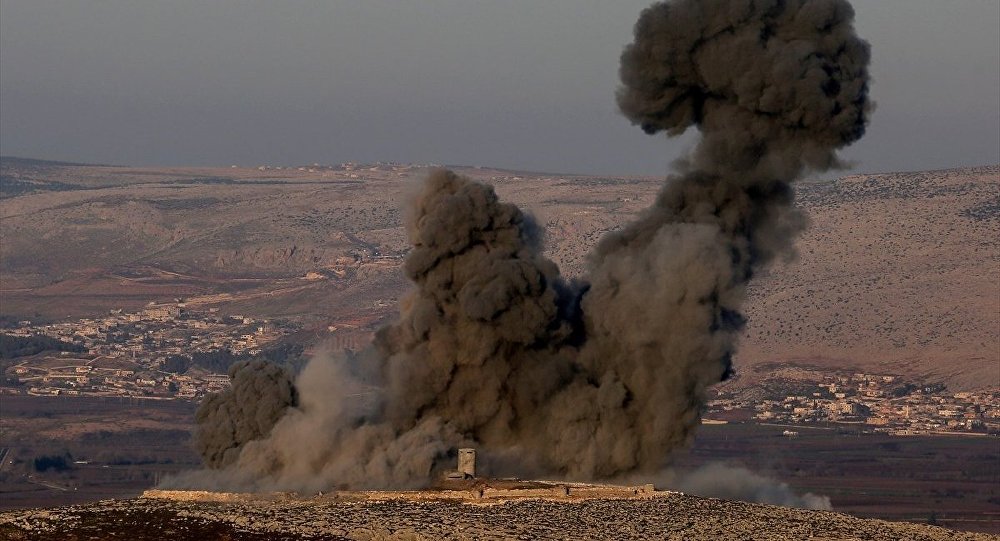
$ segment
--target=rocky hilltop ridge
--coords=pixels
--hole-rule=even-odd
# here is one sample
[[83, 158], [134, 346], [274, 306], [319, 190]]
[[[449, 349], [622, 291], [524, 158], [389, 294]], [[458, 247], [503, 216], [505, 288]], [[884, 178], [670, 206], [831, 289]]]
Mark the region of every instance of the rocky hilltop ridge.
[[812, 511], [691, 496], [674, 492], [654, 491], [641, 487], [609, 487], [552, 483], [547, 486], [528, 488], [524, 495], [516, 494], [517, 490], [503, 489], [493, 496], [465, 491], [354, 492], [305, 497], [286, 494], [258, 495], [152, 491], [140, 499], [110, 500], [85, 505], [0, 513], [0, 538], [38, 540], [130, 538], [135, 540], [170, 539], [177, 541], [218, 539], [237, 540], [351, 540], [582, 539], [787, 540], [804, 539], [845, 540], [994, 540], [1000, 537], [984, 534], [958, 532], [932, 526], [858, 518], [833, 512]]

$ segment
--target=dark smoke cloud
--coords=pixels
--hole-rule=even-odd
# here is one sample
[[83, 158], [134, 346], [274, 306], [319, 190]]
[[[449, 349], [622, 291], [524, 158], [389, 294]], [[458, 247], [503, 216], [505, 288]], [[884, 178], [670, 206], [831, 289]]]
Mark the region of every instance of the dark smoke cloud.
[[426, 417], [405, 431], [381, 420], [385, 394], [371, 384], [379, 381], [379, 375], [370, 368], [378, 361], [374, 358], [350, 359], [319, 353], [303, 370], [296, 381], [298, 405], [287, 410], [270, 431], [268, 438], [248, 441], [233, 463], [223, 469], [188, 472], [166, 480], [160, 485], [166, 488], [199, 488], [236, 491], [295, 491], [313, 493], [334, 488], [413, 487], [427, 483], [437, 463], [450, 452], [454, 442], [467, 443], [461, 436], [448, 429], [439, 417]]
[[[542, 256], [538, 229], [530, 218], [513, 205], [500, 202], [493, 189], [441, 169], [431, 173], [412, 203], [405, 227], [413, 247], [403, 269], [417, 287], [401, 302], [399, 322], [378, 331], [373, 349], [354, 360], [325, 358], [312, 360], [297, 381], [301, 402], [274, 427], [268, 439], [249, 443], [226, 475], [210, 474], [192, 483], [231, 489], [278, 489], [319, 490], [342, 485], [357, 487], [406, 486], [427, 482], [433, 472], [453, 463], [452, 450], [461, 445], [479, 445], [499, 450], [498, 456], [518, 443], [530, 450], [545, 446], [544, 412], [551, 397], [574, 378], [570, 342], [573, 336], [571, 289], [560, 281], [556, 265]], [[183, 486], [193, 482], [183, 478], [172, 483]]]
[[195, 447], [209, 468], [222, 468], [233, 463], [246, 443], [265, 437], [289, 407], [297, 406], [297, 392], [292, 383], [291, 375], [282, 367], [265, 361], [255, 360], [237, 362], [230, 367], [229, 374], [232, 386], [225, 391], [207, 396], [200, 405], [195, 415], [196, 427], [194, 434]]
[[701, 496], [799, 508], [822, 510], [833, 510], [829, 497], [810, 493], [798, 494], [785, 483], [755, 473], [745, 468], [717, 463], [710, 463], [693, 471], [671, 478], [665, 482], [666, 486], [688, 493]]
[[639, 220], [602, 239], [591, 258], [591, 287], [581, 304], [587, 320], [588, 348], [584, 351], [587, 368], [619, 383], [623, 399], [591, 414], [614, 424], [616, 445], [627, 447], [594, 470], [603, 475], [634, 468], [649, 469], [662, 460], [664, 450], [686, 441], [698, 423], [706, 388], [727, 376], [742, 318], [740, 314], [746, 281], [776, 254], [788, 249], [801, 221], [791, 210], [791, 182], [806, 168], [822, 169], [836, 164], [835, 150], [862, 136], [868, 114], [867, 87], [868, 46], [853, 33], [853, 8], [844, 0], [685, 0], [655, 4], [643, 12], [635, 27], [635, 41], [622, 53], [618, 101], [623, 114], [650, 134], [661, 130], [676, 135], [693, 126], [701, 130], [702, 140]]
[[379, 332], [375, 344], [386, 360], [383, 370], [389, 393], [387, 419], [405, 428], [427, 414], [447, 419], [457, 431], [507, 443], [517, 424], [567, 378], [568, 364], [553, 362], [553, 354], [569, 337], [573, 330], [561, 308], [567, 305], [568, 290], [561, 282], [556, 265], [542, 256], [536, 225], [514, 205], [499, 202], [492, 188], [442, 170], [431, 173], [415, 203], [407, 231], [413, 246], [403, 270], [418, 288], [402, 302], [400, 322]]
[[[618, 103], [624, 115], [650, 133], [677, 134], [695, 126], [703, 140], [670, 178], [653, 205], [637, 221], [603, 239], [591, 255], [587, 282], [566, 283], [543, 253], [538, 228], [527, 214], [497, 198], [492, 188], [441, 170], [432, 173], [414, 202], [406, 227], [413, 247], [404, 270], [417, 287], [401, 304], [399, 321], [378, 333], [373, 350], [356, 362], [315, 359], [297, 381], [302, 404], [288, 409], [265, 439], [250, 439], [227, 468], [175, 481], [178, 485], [252, 489], [319, 490], [337, 486], [404, 486], [421, 483], [450, 460], [450, 449], [475, 444], [495, 459], [492, 473], [544, 473], [584, 480], [660, 470], [672, 449], [687, 442], [698, 423], [708, 387], [729, 376], [747, 283], [757, 270], [788, 249], [802, 221], [792, 209], [791, 182], [804, 172], [836, 166], [835, 150], [862, 136], [868, 114], [867, 83], [868, 45], [853, 34], [851, 6], [844, 0], [676, 0], [645, 9], [635, 28], [635, 41], [623, 52]], [[235, 423], [220, 416], [200, 420], [204, 425]]]

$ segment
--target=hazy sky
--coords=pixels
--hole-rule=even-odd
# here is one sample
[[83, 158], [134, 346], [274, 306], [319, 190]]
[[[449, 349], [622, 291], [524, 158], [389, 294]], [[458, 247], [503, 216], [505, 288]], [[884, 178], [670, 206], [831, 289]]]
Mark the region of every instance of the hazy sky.
[[[617, 113], [614, 102], [619, 53], [631, 39], [631, 26], [647, 1], [538, 0], [311, 1], [189, 0], [0, 0], [0, 153], [59, 160], [145, 165], [283, 165], [354, 160], [484, 165], [562, 172], [663, 174], [671, 160], [691, 144], [691, 135], [675, 140], [645, 135]], [[867, 136], [844, 153], [863, 171], [910, 170], [1000, 162], [1000, 3], [996, 0], [856, 0], [857, 28], [873, 46], [873, 96], [878, 105]]]

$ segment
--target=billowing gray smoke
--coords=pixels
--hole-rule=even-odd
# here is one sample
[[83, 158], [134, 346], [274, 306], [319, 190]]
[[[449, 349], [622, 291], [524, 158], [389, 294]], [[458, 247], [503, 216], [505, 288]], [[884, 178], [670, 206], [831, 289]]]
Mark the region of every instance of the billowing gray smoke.
[[[836, 166], [835, 150], [862, 136], [868, 114], [867, 83], [868, 46], [852, 32], [853, 11], [845, 0], [677, 0], [648, 7], [635, 26], [635, 40], [622, 54], [619, 108], [648, 133], [678, 134], [695, 126], [703, 139], [639, 220], [604, 238], [591, 256], [587, 283], [565, 283], [554, 264], [543, 257], [536, 224], [516, 207], [499, 202], [492, 189], [441, 170], [431, 174], [415, 202], [406, 227], [413, 246], [404, 270], [417, 287], [402, 304], [399, 322], [378, 332], [373, 352], [356, 363], [317, 358], [300, 378], [301, 406], [288, 410], [266, 438], [247, 443], [233, 464], [215, 473], [178, 480], [178, 484], [222, 487], [315, 490], [335, 486], [381, 486], [423, 483], [457, 445], [476, 445], [496, 459], [492, 473], [503, 473], [509, 456], [521, 473], [547, 473], [585, 480], [660, 469], [671, 449], [688, 441], [699, 420], [707, 389], [730, 373], [746, 283], [760, 267], [788, 248], [802, 220], [792, 211], [790, 182], [804, 172]], [[224, 411], [204, 421], [227, 423]]]
[[231, 386], [228, 390], [207, 396], [196, 412], [195, 446], [209, 468], [221, 468], [229, 465], [236, 460], [242, 447], [248, 442], [265, 437], [287, 409], [298, 405], [297, 392], [289, 372], [280, 366], [260, 360], [237, 362], [230, 367], [229, 374]]
[[584, 401], [593, 407], [590, 420], [579, 431], [579, 440], [586, 437], [587, 424], [616, 427], [611, 441], [623, 449], [592, 468], [601, 474], [658, 464], [665, 450], [685, 441], [697, 425], [706, 387], [727, 376], [741, 318], [744, 287], [756, 269], [789, 246], [801, 221], [791, 209], [791, 182], [806, 169], [824, 169], [836, 164], [835, 150], [862, 136], [868, 114], [868, 45], [853, 33], [853, 8], [844, 0], [683, 0], [656, 4], [644, 11], [635, 27], [635, 41], [622, 53], [618, 102], [623, 114], [648, 133], [678, 134], [695, 125], [703, 138], [642, 217], [619, 232], [604, 237], [591, 258], [591, 288], [582, 301], [588, 340], [584, 361], [588, 370], [622, 386], [620, 402]]
[[669, 473], [663, 481], [669, 487], [694, 495], [791, 507], [824, 510], [832, 510], [829, 497], [808, 493], [798, 495], [785, 483], [755, 473], [745, 468], [718, 463], [709, 463], [704, 466], [679, 476]]

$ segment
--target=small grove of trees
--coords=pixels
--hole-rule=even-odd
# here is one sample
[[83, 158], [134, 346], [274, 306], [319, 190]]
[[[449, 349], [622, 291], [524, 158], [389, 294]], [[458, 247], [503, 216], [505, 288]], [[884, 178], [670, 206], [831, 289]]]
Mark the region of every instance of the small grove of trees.
[[61, 472], [70, 469], [72, 461], [72, 456], [67, 453], [63, 455], [42, 455], [34, 458], [33, 465], [36, 472], [45, 472], [51, 470]]
[[0, 360], [33, 355], [45, 351], [53, 351], [84, 352], [85, 348], [79, 344], [66, 342], [45, 336], [35, 336], [25, 337], [0, 334]]
[[304, 360], [303, 353], [305, 348], [300, 344], [288, 342], [283, 342], [261, 352], [260, 356], [272, 362], [279, 364], [287, 364], [295, 366]]
[[301, 344], [285, 343], [278, 344], [263, 350], [256, 357], [247, 353], [236, 354], [229, 350], [225, 349], [208, 352], [194, 352], [190, 356], [180, 355], [172, 355], [166, 358], [161, 370], [178, 374], [183, 373], [193, 366], [198, 366], [214, 373], [225, 374], [231, 365], [239, 361], [254, 359], [264, 359], [277, 364], [286, 364], [295, 372], [301, 369], [306, 360], [303, 355], [304, 348]]
[[911, 383], [907, 383], [893, 388], [889, 391], [889, 395], [894, 398], [898, 398], [907, 396], [911, 394], [920, 387]]
[[235, 354], [231, 351], [227, 349], [223, 349], [209, 352], [196, 352], [192, 354], [190, 358], [192, 363], [211, 372], [223, 374], [227, 373], [230, 366], [238, 361], [250, 359], [252, 357], [248, 354]]
[[0, 379], [0, 384], [9, 387], [20, 387], [26, 385], [15, 375], [6, 375], [5, 373], [8, 367], [14, 361], [0, 361], [0, 372], [5, 374]]
[[182, 355], [168, 355], [162, 364], [161, 369], [166, 372], [177, 374], [182, 374], [188, 370], [192, 364], [192, 358]]

